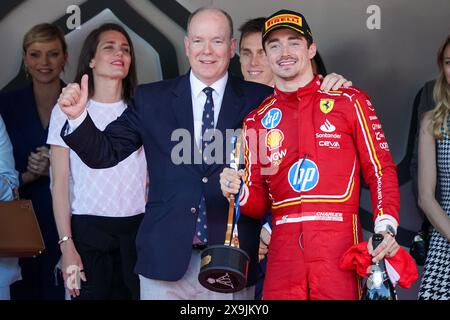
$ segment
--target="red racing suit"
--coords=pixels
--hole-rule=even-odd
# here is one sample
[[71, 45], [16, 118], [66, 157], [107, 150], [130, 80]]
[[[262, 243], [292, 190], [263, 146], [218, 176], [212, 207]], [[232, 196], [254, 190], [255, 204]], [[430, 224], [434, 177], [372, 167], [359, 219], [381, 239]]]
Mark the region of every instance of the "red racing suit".
[[246, 176], [240, 199], [242, 213], [255, 218], [261, 218], [271, 208], [273, 216], [272, 234], [263, 294], [263, 299], [358, 299], [360, 295], [360, 280], [354, 272], [339, 270], [339, 261], [345, 251], [362, 240], [362, 234], [358, 216], [361, 170], [366, 183], [370, 188], [376, 229], [389, 224], [397, 228], [400, 197], [395, 163], [392, 159], [381, 125], [367, 94], [355, 88], [346, 88], [326, 93], [320, 90], [320, 79], [316, 77], [306, 86], [293, 93], [285, 93], [278, 90], [259, 107], [247, 116], [244, 122]]

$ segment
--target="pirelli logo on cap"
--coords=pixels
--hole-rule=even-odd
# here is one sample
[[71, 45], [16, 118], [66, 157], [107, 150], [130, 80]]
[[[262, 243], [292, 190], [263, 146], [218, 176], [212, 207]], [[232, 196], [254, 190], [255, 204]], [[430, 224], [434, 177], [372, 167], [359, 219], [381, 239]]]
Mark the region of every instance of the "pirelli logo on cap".
[[305, 18], [302, 14], [295, 12], [287, 10], [280, 10], [266, 19], [264, 26], [263, 35], [262, 39], [264, 44], [267, 39], [270, 33], [274, 30], [282, 28], [289, 28], [301, 34], [311, 43], [313, 42], [312, 34], [307, 22]]
[[295, 24], [301, 27], [302, 27], [302, 18], [298, 16], [289, 14], [283, 14], [274, 17], [266, 21], [265, 26], [266, 31], [270, 28], [282, 23], [290, 23]]

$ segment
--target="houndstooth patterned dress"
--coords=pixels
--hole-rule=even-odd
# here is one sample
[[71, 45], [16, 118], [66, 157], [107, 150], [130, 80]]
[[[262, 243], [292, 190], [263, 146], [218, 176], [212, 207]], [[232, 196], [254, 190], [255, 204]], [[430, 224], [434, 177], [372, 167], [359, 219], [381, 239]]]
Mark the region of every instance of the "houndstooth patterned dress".
[[[425, 268], [419, 292], [419, 299], [444, 300], [450, 300], [450, 242], [437, 231], [433, 230], [430, 241], [429, 251], [427, 256]], [[443, 140], [437, 140], [437, 169], [440, 188], [440, 195], [441, 199], [440, 203], [444, 211], [450, 215], [450, 136], [446, 135]]]

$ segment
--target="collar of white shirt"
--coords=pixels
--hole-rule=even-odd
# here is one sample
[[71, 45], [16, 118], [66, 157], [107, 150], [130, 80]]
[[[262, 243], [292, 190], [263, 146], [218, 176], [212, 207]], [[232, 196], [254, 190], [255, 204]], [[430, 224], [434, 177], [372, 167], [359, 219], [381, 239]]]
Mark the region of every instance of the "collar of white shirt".
[[198, 99], [203, 92], [202, 92], [206, 87], [210, 87], [214, 90], [214, 94], [216, 94], [220, 97], [223, 97], [225, 89], [228, 79], [228, 72], [220, 79], [211, 85], [209, 86], [205, 84], [195, 76], [193, 72], [191, 70], [190, 75], [190, 80], [192, 96]]

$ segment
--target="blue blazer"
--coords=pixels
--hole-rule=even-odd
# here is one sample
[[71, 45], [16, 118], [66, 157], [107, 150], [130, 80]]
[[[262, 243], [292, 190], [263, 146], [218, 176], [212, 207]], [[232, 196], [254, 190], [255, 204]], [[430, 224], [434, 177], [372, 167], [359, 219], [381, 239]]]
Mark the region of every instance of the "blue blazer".
[[[93, 168], [102, 168], [114, 166], [140, 147], [144, 146], [150, 178], [149, 201], [146, 207], [146, 213], [137, 235], [137, 262], [135, 271], [147, 278], [168, 281], [180, 280], [186, 272], [192, 253], [192, 242], [195, 231], [196, 219], [195, 211], [200, 203], [201, 195], [205, 193], [210, 245], [224, 243], [227, 220], [228, 201], [224, 198], [220, 189], [219, 176], [225, 164], [213, 164], [205, 168], [200, 164], [194, 164], [195, 143], [191, 92], [189, 74], [175, 79], [143, 85], [137, 88], [134, 99], [121, 117], [109, 125], [103, 133], [98, 130], [89, 117], [72, 133], [63, 137], [64, 141], [74, 150], [87, 165]], [[273, 92], [272, 88], [262, 85], [243, 81], [230, 75], [225, 91], [218, 122], [216, 128], [221, 130], [225, 139], [225, 129], [241, 129], [243, 118]], [[260, 222], [242, 215], [238, 224], [241, 248], [249, 254], [251, 261], [247, 286], [256, 283], [257, 271]], [[183, 129], [193, 137], [186, 142], [191, 146], [191, 153], [182, 154], [188, 160], [183, 164], [174, 164], [171, 158], [173, 148], [181, 142], [177, 139], [172, 139], [172, 133], [177, 129]], [[226, 151], [222, 158], [227, 158]]]

